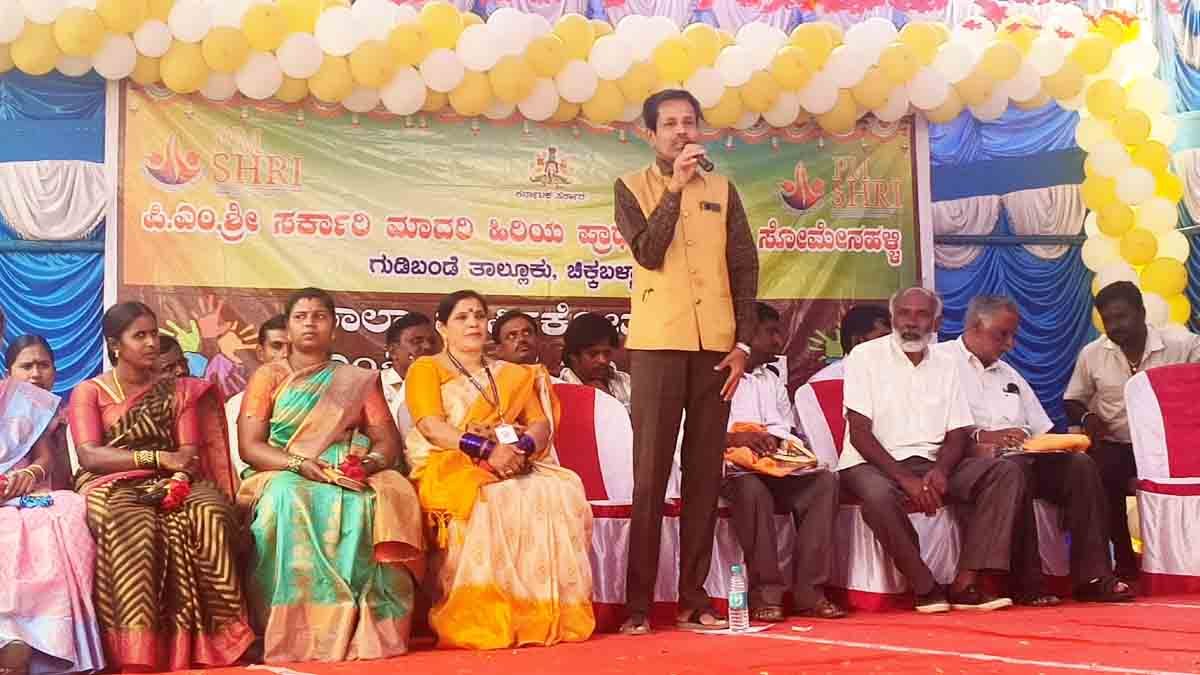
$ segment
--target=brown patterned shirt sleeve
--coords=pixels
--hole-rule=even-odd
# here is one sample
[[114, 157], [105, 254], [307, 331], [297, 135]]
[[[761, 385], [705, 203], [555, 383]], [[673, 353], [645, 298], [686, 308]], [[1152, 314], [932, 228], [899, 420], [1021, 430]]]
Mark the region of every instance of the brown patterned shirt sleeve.
[[736, 323], [736, 341], [750, 344], [754, 334], [756, 318], [755, 305], [758, 287], [758, 256], [744, 208], [735, 186], [730, 182], [729, 187], [727, 222], [726, 259]]
[[628, 244], [636, 262], [645, 269], [657, 269], [662, 266], [666, 252], [674, 236], [676, 224], [679, 216], [682, 194], [666, 191], [648, 220], [644, 215], [636, 197], [619, 178], [614, 184], [615, 206], [615, 222], [624, 239]]

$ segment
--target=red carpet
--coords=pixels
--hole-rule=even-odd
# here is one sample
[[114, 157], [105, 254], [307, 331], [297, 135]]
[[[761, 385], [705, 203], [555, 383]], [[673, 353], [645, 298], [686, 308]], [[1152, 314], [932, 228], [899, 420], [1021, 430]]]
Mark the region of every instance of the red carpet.
[[[436, 650], [422, 643], [412, 654], [392, 660], [333, 664], [290, 664], [287, 670], [318, 675], [382, 675], [395, 672], [476, 675], [563, 673], [578, 675], [633, 673], [686, 675], [704, 673], [766, 675], [837, 672], [870, 673], [1066, 673], [1093, 672], [1150, 674], [1200, 673], [1200, 596], [1153, 597], [1128, 605], [1090, 605], [1071, 603], [1052, 609], [1017, 608], [988, 613], [955, 612], [924, 617], [911, 612], [859, 613], [840, 621], [794, 620], [755, 635], [713, 636], [664, 629], [644, 638], [603, 634], [586, 643], [484, 653]], [[267, 675], [263, 666], [209, 671], [229, 675]], [[793, 625], [811, 629], [801, 632], [792, 629]]]

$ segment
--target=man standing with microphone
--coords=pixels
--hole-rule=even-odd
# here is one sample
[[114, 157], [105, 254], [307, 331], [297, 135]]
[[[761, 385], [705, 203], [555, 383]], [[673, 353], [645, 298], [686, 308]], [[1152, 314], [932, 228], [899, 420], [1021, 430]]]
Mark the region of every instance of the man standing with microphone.
[[757, 253], [738, 193], [727, 178], [699, 171], [713, 169], [699, 141], [700, 106], [690, 92], [667, 89], [648, 98], [642, 113], [655, 151], [656, 162], [615, 182], [615, 220], [635, 259], [628, 340], [631, 368], [634, 488], [626, 592], [629, 619], [621, 628], [622, 634], [648, 634], [648, 617], [657, 575], [664, 500], [682, 414], [686, 411], [681, 458], [683, 468], [678, 627], [722, 630], [728, 624], [711, 606], [703, 586], [709, 570], [721, 483], [725, 433], [732, 395], [745, 370], [754, 324], [758, 274]]

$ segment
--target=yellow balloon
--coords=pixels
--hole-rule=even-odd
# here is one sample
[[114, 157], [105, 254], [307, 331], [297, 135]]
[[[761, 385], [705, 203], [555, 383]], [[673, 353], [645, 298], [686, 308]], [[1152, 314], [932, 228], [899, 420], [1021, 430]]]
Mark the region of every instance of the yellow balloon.
[[1131, 230], [1121, 237], [1120, 250], [1122, 258], [1131, 265], [1135, 267], [1148, 264], [1156, 258], [1158, 245], [1153, 233], [1143, 228], [1138, 227]]
[[488, 73], [489, 84], [493, 93], [497, 99], [507, 103], [517, 103], [527, 98], [534, 88], [537, 75], [533, 68], [524, 57], [511, 55], [507, 55], [500, 59], [497, 63]]
[[[1105, 334], [1105, 329], [1102, 318], [1098, 310], [1094, 306], [1092, 313], [1092, 321], [1093, 325], [1100, 334]], [[1093, 295], [1097, 294], [1099, 290], [1094, 290]]]
[[538, 37], [531, 41], [526, 51], [526, 58], [538, 76], [551, 78], [557, 75], [563, 68], [567, 60], [567, 51], [562, 39], [555, 34], [549, 33]]
[[859, 83], [852, 87], [851, 92], [858, 104], [867, 109], [877, 109], [886, 103], [893, 85], [882, 71], [881, 67], [871, 66]]
[[278, 4], [285, 17], [289, 32], [313, 33], [322, 8], [321, 0], [279, 0]]
[[1169, 166], [1171, 161], [1170, 152], [1165, 145], [1157, 141], [1148, 141], [1137, 146], [1132, 153], [1132, 160], [1135, 165], [1145, 168], [1156, 174], [1166, 170]]
[[965, 106], [961, 98], [958, 93], [954, 88], [950, 88], [946, 99], [940, 107], [925, 112], [926, 117], [929, 121], [940, 124], [948, 123], [958, 117], [963, 111]]
[[309, 92], [307, 80], [290, 78], [285, 76], [283, 79], [283, 83], [274, 96], [277, 99], [286, 103], [295, 103], [300, 101], [307, 97]]
[[249, 9], [243, 18], [242, 29], [252, 50], [264, 52], [272, 52], [280, 46], [288, 33], [288, 27], [287, 18], [281, 8], [267, 4], [256, 4]]
[[909, 48], [920, 65], [929, 65], [936, 58], [938, 47], [942, 44], [941, 33], [930, 23], [917, 21], [906, 24], [899, 33], [899, 41]]
[[829, 31], [819, 23], [801, 23], [792, 32], [789, 39], [790, 45], [804, 49], [811, 56], [813, 69], [818, 70], [823, 67], [835, 46], [833, 37]]
[[1020, 68], [1022, 57], [1020, 50], [1013, 44], [1006, 42], [996, 42], [989, 46], [983, 53], [978, 68], [993, 81], [1003, 81], [1014, 77]]
[[670, 37], [660, 43], [653, 51], [652, 60], [657, 67], [662, 79], [672, 82], [681, 82], [686, 80], [697, 70], [697, 64], [693, 61], [688, 48], [688, 42], [681, 37]]
[[557, 21], [553, 31], [563, 42], [566, 48], [569, 59], [587, 60], [596, 37], [594, 25], [581, 14], [570, 13], [563, 16]]
[[249, 45], [246, 37], [240, 30], [229, 27], [224, 26], [213, 28], [202, 41], [202, 51], [205, 62], [214, 71], [224, 73], [232, 73], [238, 70], [245, 62], [249, 55]]
[[720, 37], [713, 27], [704, 23], [694, 23], [686, 27], [682, 33], [683, 39], [689, 44], [689, 51], [697, 66], [712, 66], [715, 62], [721, 48]]
[[776, 55], [771, 64], [770, 71], [772, 75], [782, 88], [789, 90], [798, 90], [807, 84], [816, 70], [813, 66], [814, 61], [810, 53], [804, 48], [790, 45], [782, 48]]
[[716, 106], [703, 110], [703, 119], [710, 126], [716, 128], [723, 128], [731, 126], [741, 117], [743, 110], [743, 105], [739, 88], [727, 87], [724, 93]]
[[175, 41], [160, 60], [160, 74], [164, 85], [176, 93], [185, 94], [196, 92], [204, 86], [211, 72], [205, 61], [200, 44]]
[[63, 10], [53, 25], [55, 41], [64, 54], [71, 56], [89, 56], [100, 49], [106, 36], [104, 23], [96, 12], [80, 7], [71, 7]]
[[15, 65], [11, 57], [11, 52], [9, 44], [0, 44], [0, 73], [5, 73], [12, 69]]
[[461, 15], [463, 22], [464, 28], [474, 25], [479, 25], [485, 23], [481, 16], [470, 11], [463, 11]]
[[779, 85], [771, 75], [764, 71], [756, 71], [746, 83], [741, 87], [741, 97], [745, 108], [750, 111], [760, 113], [770, 110], [775, 104], [779, 96]]
[[1114, 179], [1097, 175], [1091, 175], [1086, 178], [1081, 185], [1081, 196], [1085, 205], [1090, 209], [1097, 212], [1116, 201], [1116, 183]]
[[607, 80], [600, 80], [595, 93], [592, 98], [582, 105], [582, 112], [588, 119], [598, 124], [608, 124], [617, 119], [623, 111], [625, 106], [625, 101], [618, 86], [615, 81]]
[[348, 59], [344, 57], [333, 56], [326, 54], [319, 69], [308, 81], [308, 86], [311, 94], [317, 99], [326, 103], [337, 103], [342, 101], [354, 91], [355, 85]]
[[918, 70], [922, 65], [913, 50], [902, 42], [893, 42], [882, 51], [879, 60], [879, 67], [883, 75], [894, 85], [904, 84], [913, 78]]
[[1023, 54], [1028, 54], [1033, 42], [1039, 36], [1039, 28], [1031, 16], [1022, 15], [1014, 18], [1008, 19], [1002, 23], [996, 34], [996, 39], [1013, 45]]
[[1043, 90], [1057, 100], [1068, 100], [1074, 98], [1082, 91], [1084, 84], [1084, 74], [1078, 65], [1071, 61], [1065, 61], [1063, 65], [1056, 73], [1043, 78]]
[[322, 11], [331, 7], [336, 7], [340, 6], [349, 8], [351, 5], [351, 0], [322, 0], [321, 5]]
[[553, 121], [561, 123], [569, 122], [575, 119], [578, 115], [581, 108], [579, 104], [571, 103], [560, 99], [559, 105], [555, 112], [551, 117]]
[[354, 80], [362, 86], [372, 88], [381, 88], [389, 82], [395, 74], [396, 66], [392, 58], [392, 51], [387, 43], [377, 40], [369, 40], [359, 45], [348, 57], [350, 69]]
[[61, 54], [55, 39], [52, 25], [27, 22], [21, 34], [11, 45], [11, 56], [16, 68], [27, 74], [37, 76], [45, 75], [54, 69]]
[[855, 128], [858, 117], [858, 108], [852, 95], [847, 89], [839, 90], [838, 99], [833, 109], [821, 115], [816, 116], [818, 124], [826, 131], [832, 134], [839, 135], [848, 133]]
[[977, 67], [969, 75], [954, 86], [963, 102], [969, 105], [981, 105], [991, 97], [995, 82], [983, 72], [981, 68]]
[[473, 71], [466, 71], [462, 82], [453, 90], [449, 94], [449, 101], [451, 106], [457, 114], [463, 117], [472, 117], [477, 116], [488, 110], [493, 100], [493, 94], [487, 77], [484, 73]]
[[160, 59], [148, 57], [138, 53], [136, 63], [134, 69], [129, 78], [141, 86], [148, 86], [157, 83], [161, 79], [160, 70]]
[[1125, 35], [1125, 27], [1123, 22], [1119, 18], [1114, 15], [1109, 14], [1101, 17], [1093, 31], [1107, 39], [1112, 45], [1119, 45], [1124, 41]]
[[1112, 59], [1114, 44], [1102, 35], [1095, 33], [1089, 33], [1079, 38], [1068, 57], [1070, 61], [1078, 66], [1084, 74], [1093, 75], [1101, 72], [1108, 66]]
[[116, 33], [133, 33], [149, 16], [149, 6], [147, 0], [98, 0], [96, 4], [96, 11], [109, 31]]
[[1096, 119], [1105, 120], [1113, 119], [1126, 108], [1126, 94], [1124, 89], [1112, 79], [1104, 79], [1092, 83], [1088, 88], [1086, 94], [1086, 103], [1088, 110]]
[[1156, 195], [1165, 198], [1173, 203], [1178, 203], [1182, 198], [1184, 194], [1184, 185], [1181, 179], [1175, 174], [1168, 171], [1163, 171], [1156, 175]]
[[427, 89], [425, 101], [421, 109], [425, 112], [436, 113], [441, 111], [447, 106], [449, 101], [448, 94]]
[[830, 37], [835, 47], [842, 45], [844, 42], [844, 30], [838, 25], [828, 21], [815, 22], [824, 29]]
[[727, 30], [722, 29], [718, 29], [718, 35], [720, 42], [721, 49], [736, 44], [736, 39], [732, 33]]
[[1143, 292], [1157, 293], [1166, 299], [1184, 292], [1188, 283], [1188, 275], [1187, 270], [1183, 263], [1171, 258], [1156, 258], [1143, 268], [1140, 275], [1141, 288]]
[[639, 62], [632, 65], [623, 77], [617, 81], [625, 100], [633, 102], [641, 102], [651, 94], [658, 82], [658, 72], [656, 67], [648, 62]]
[[453, 49], [464, 27], [462, 16], [456, 7], [440, 0], [422, 6], [419, 17], [419, 21], [426, 31], [433, 47]]
[[594, 30], [594, 35], [596, 39], [613, 33], [614, 29], [612, 25], [606, 21], [601, 19], [591, 19], [590, 22]]
[[1134, 18], [1128, 25], [1124, 26], [1124, 30], [1122, 38], [1122, 43], [1136, 42], [1140, 35], [1141, 25], [1140, 20]]
[[433, 48], [428, 31], [419, 23], [413, 23], [401, 24], [392, 29], [388, 38], [388, 44], [392, 51], [392, 56], [397, 66], [414, 66], [422, 62]]
[[175, 4], [175, 0], [149, 0], [148, 5], [148, 18], [158, 20], [164, 22], [168, 21], [170, 12]]
[[1186, 295], [1181, 293], [1170, 297], [1167, 300], [1169, 311], [1169, 322], [1176, 324], [1185, 324], [1191, 319], [1191, 308], [1190, 303]]
[[1098, 210], [1097, 224], [1103, 234], [1110, 237], [1121, 237], [1135, 227], [1135, 215], [1131, 207], [1123, 203], [1114, 201], [1104, 206]]
[[1137, 110], [1126, 110], [1116, 116], [1114, 124], [1114, 131], [1117, 138], [1122, 144], [1129, 146], [1139, 145], [1147, 141], [1151, 130], [1151, 120], [1144, 112]]

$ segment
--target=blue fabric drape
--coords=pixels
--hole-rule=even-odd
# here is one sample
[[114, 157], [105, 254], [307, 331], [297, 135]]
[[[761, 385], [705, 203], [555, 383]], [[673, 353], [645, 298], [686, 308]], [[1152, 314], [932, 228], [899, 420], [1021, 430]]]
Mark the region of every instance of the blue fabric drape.
[[16, 70], [0, 75], [0, 147], [0, 162], [57, 159], [103, 161], [105, 81], [94, 73], [80, 78], [69, 78], [56, 73], [42, 77], [32, 77]]
[[5, 348], [15, 337], [25, 334], [36, 334], [46, 338], [55, 352], [58, 376], [54, 392], [64, 394], [84, 380], [97, 374], [101, 370], [103, 347], [100, 328], [104, 267], [103, 254], [10, 253], [0, 255], [0, 307], [8, 317], [4, 338]]
[[1022, 158], [1037, 154], [1076, 148], [1075, 131], [1079, 118], [1077, 112], [1063, 110], [1053, 103], [1036, 110], [1026, 112], [1013, 106], [997, 120], [989, 122], [978, 121], [968, 110], [948, 124], [930, 124], [930, 140], [931, 162], [934, 166], [957, 165], [990, 160]]
[[1001, 195], [1021, 190], [1083, 183], [1085, 154], [1081, 149], [1075, 148], [1017, 158], [987, 160], [958, 165], [946, 165], [933, 167], [931, 173], [931, 195], [934, 202], [982, 195]]
[[[1091, 323], [1092, 300], [1089, 290], [1093, 275], [1082, 263], [1079, 249], [1073, 247], [1062, 257], [1052, 260], [1038, 258], [1019, 246], [985, 247], [975, 262], [958, 269], [936, 268], [935, 284], [945, 303], [944, 317], [940, 335], [941, 340], [954, 339], [962, 333], [967, 305], [971, 298], [980, 294], [1001, 294], [1012, 298], [1021, 309], [1021, 322], [1015, 347], [1005, 358], [1029, 381], [1059, 431], [1066, 429], [1066, 419], [1062, 404], [1062, 395], [1070, 378], [1079, 350], [1098, 335]], [[1009, 233], [1006, 216], [1002, 215], [996, 233]]]

